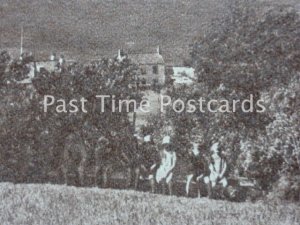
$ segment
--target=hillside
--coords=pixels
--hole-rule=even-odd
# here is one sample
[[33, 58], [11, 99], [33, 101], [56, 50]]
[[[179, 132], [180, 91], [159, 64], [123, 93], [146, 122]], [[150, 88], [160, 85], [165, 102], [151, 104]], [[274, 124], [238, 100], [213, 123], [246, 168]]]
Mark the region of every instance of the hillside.
[[88, 56], [92, 58], [97, 56], [110, 55], [116, 54], [118, 48], [123, 47], [128, 47], [126, 43], [131, 42], [135, 43], [137, 48], [144, 47], [162, 46], [167, 57], [171, 60], [171, 53], [176, 54], [175, 58], [186, 52], [187, 47], [193, 37], [199, 32], [204, 30], [206, 24], [213, 15], [218, 12], [222, 12], [222, 1], [218, 0], [211, 1], [209, 0], [187, 0], [183, 1], [175, 0], [155, 1], [157, 0], [145, 1], [140, 1], [136, 0], [130, 1], [102, 1], [90, 0], [86, 1], [80, 0], [65, 1], [61, 0], [54, 1], [48, 0], [44, 1], [34, 0], [25, 1], [15, 0], [3, 0], [0, 7], [1, 22], [0, 25], [0, 41], [1, 47], [18, 47], [20, 40], [20, 31], [21, 23], [24, 23], [25, 38], [25, 47], [34, 50], [38, 52], [42, 50], [46, 52], [53, 50], [60, 52], [62, 48], [68, 54], [74, 53], [84, 57]]
[[9, 183], [0, 183], [0, 224], [65, 224], [80, 225], [87, 224], [91, 225], [96, 224], [165, 224], [198, 224], [212, 224], [251, 225], [255, 224], [274, 225], [283, 225], [300, 224], [300, 207], [293, 204], [287, 204], [271, 205], [264, 203], [235, 203], [204, 199], [192, 199], [162, 196], [145, 193], [140, 193], [132, 191], [122, 191], [106, 189], [90, 188], [77, 188], [64, 186], [45, 184], [20, 184], [16, 185]]
[[[61, 52], [70, 57], [78, 57], [82, 59], [92, 59], [102, 56], [114, 56], [119, 48], [128, 48], [134, 43], [136, 48], [152, 48], [160, 45], [167, 62], [178, 64], [188, 55], [188, 46], [194, 37], [203, 32], [210, 27], [214, 28], [210, 21], [214, 18], [222, 16], [226, 12], [223, 0], [166, 0], [162, 1], [152, 0], [143, 1], [137, 0], [126, 1], [72, 0], [67, 1], [61, 0], [47, 0], [43, 1], [35, 0], [2, 0], [0, 7], [0, 48], [10, 49], [15, 51], [19, 48], [21, 24], [24, 25], [25, 38], [24, 47], [38, 55], [48, 56], [51, 51]], [[294, 2], [295, 0], [283, 1], [285, 2]]]

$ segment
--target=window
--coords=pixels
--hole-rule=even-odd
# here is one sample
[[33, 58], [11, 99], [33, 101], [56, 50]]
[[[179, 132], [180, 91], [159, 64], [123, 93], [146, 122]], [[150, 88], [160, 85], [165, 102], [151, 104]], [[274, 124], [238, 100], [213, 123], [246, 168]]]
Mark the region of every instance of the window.
[[142, 85], [146, 85], [146, 82], [147, 84], [145, 77], [144, 79], [143, 77], [141, 81]]
[[158, 66], [156, 65], [154, 65], [152, 69], [153, 69], [153, 73], [156, 74], [158, 74]]
[[141, 74], [145, 75], [146, 73], [146, 68], [145, 67], [141, 67]]

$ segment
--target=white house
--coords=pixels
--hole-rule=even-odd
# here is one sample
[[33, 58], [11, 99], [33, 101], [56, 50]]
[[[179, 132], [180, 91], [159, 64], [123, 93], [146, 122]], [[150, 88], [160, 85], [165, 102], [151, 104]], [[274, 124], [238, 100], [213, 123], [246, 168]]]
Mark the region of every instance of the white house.
[[26, 65], [30, 68], [29, 69], [28, 77], [23, 80], [17, 83], [26, 84], [32, 83], [31, 82], [34, 77], [36, 72], [40, 72], [43, 70], [45, 70], [49, 72], [60, 71], [61, 67], [65, 65], [65, 66], [75, 62], [77, 61], [71, 60], [66, 61], [62, 55], [60, 58], [56, 58], [55, 54], [52, 54], [49, 59], [33, 62], [32, 62]]

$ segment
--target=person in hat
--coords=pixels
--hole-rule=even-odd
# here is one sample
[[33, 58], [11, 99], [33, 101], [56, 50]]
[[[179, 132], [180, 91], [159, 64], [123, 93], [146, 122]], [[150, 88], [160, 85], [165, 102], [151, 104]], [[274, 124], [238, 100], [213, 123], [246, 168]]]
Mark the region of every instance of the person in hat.
[[127, 169], [127, 178], [126, 187], [129, 188], [133, 188], [137, 191], [140, 173], [141, 155], [139, 149], [139, 137], [136, 135], [127, 135], [129, 136], [124, 136], [121, 140], [122, 146], [119, 146], [120, 149], [122, 149], [121, 154], [121, 159], [120, 161], [124, 160], [123, 167]]
[[193, 141], [192, 146], [189, 150], [189, 162], [187, 179], [186, 186], [186, 195], [189, 196], [190, 192], [190, 186], [192, 181], [196, 182], [197, 185], [198, 197], [201, 197], [200, 186], [202, 180], [203, 182], [203, 179], [206, 173], [206, 163], [203, 154], [200, 154], [200, 147], [201, 147], [199, 143], [194, 142]]
[[162, 186], [163, 194], [165, 194], [165, 187], [167, 184], [169, 191], [169, 195], [172, 195], [172, 184], [173, 170], [176, 164], [177, 157], [175, 151], [171, 149], [170, 136], [166, 136], [163, 138], [162, 145], [162, 149], [160, 153], [161, 158], [160, 165], [156, 173], [156, 182], [163, 185]]
[[211, 157], [211, 161], [209, 165], [210, 175], [205, 177], [204, 181], [208, 186], [208, 193], [210, 198], [211, 198], [213, 194], [213, 189], [217, 186], [215, 185], [220, 184], [223, 188], [223, 190], [227, 187], [228, 183], [227, 178], [226, 180], [225, 174], [227, 171], [227, 165], [226, 161], [221, 155], [219, 149], [219, 142], [215, 142], [211, 147], [211, 151], [212, 153]]
[[97, 142], [95, 150], [95, 183], [97, 186], [99, 185], [103, 187], [106, 187], [108, 183], [109, 171], [111, 168], [111, 161], [112, 147], [110, 142], [108, 138], [104, 136], [100, 136]]
[[159, 155], [157, 150], [155, 147], [153, 139], [151, 135], [146, 135], [143, 139], [141, 147], [141, 167], [140, 165], [141, 170], [141, 174], [144, 179], [149, 180], [151, 188], [151, 193], [155, 193], [155, 185], [154, 174], [155, 174], [159, 164]]

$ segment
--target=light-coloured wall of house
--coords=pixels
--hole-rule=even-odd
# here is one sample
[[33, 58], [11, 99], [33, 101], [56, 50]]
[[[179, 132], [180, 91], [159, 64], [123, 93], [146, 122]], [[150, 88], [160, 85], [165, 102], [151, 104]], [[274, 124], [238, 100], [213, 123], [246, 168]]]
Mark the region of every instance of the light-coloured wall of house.
[[165, 82], [165, 66], [164, 65], [160, 65], [158, 66], [159, 82], [160, 84], [164, 84]]
[[164, 84], [165, 82], [165, 66], [163, 65], [158, 65], [158, 72], [157, 74], [153, 73], [153, 65], [144, 65], [143, 68], [145, 69], [146, 73], [147, 74], [141, 74], [140, 77], [141, 79], [145, 78], [147, 83], [151, 85], [152, 84], [154, 79], [157, 79], [159, 84]]
[[37, 71], [40, 71], [41, 68], [43, 68], [50, 72], [54, 71], [56, 67], [57, 62], [55, 61], [48, 61], [44, 62], [38, 62], [36, 63]]
[[[57, 62], [55, 61], [47, 61], [45, 62], [36, 62], [36, 68], [39, 73], [41, 69], [42, 68], [43, 68], [50, 72], [55, 71]], [[33, 63], [32, 63], [29, 65], [30, 69], [28, 76], [30, 79], [34, 78], [35, 72], [35, 68]]]

